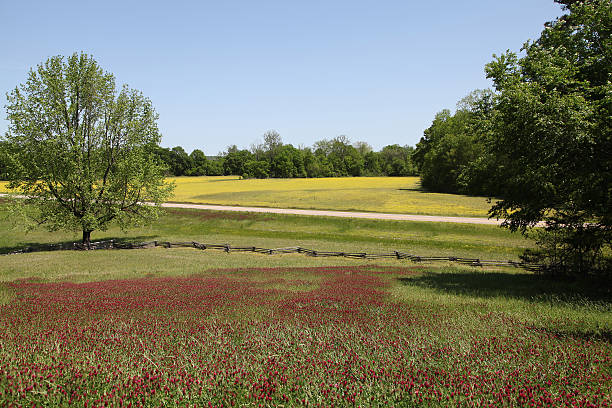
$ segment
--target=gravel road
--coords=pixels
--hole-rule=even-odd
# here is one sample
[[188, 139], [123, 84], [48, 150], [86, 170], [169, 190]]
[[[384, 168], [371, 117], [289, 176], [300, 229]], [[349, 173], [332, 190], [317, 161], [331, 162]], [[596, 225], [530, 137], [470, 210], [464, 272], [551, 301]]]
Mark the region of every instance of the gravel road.
[[[164, 203], [161, 207], [174, 208], [181, 208], [222, 211], [285, 214], [315, 216], [320, 216], [369, 219], [409, 221], [438, 222], [473, 224], [500, 225], [503, 220], [489, 219], [485, 218], [471, 217], [437, 216], [385, 213], [321, 210], [289, 209], [260, 207], [235, 206], [213, 205], [182, 203]], [[0, 193], [0, 197], [9, 195]], [[13, 196], [20, 198], [23, 196]]]
[[165, 203], [161, 206], [172, 208], [184, 208], [208, 210], [223, 211], [288, 214], [298, 215], [319, 216], [388, 220], [422, 221], [425, 222], [445, 222], [456, 223], [479, 224], [497, 225], [501, 224], [502, 220], [489, 219], [485, 218], [469, 217], [435, 216], [385, 213], [318, 210], [290, 209], [258, 207], [229, 206], [181, 203]]

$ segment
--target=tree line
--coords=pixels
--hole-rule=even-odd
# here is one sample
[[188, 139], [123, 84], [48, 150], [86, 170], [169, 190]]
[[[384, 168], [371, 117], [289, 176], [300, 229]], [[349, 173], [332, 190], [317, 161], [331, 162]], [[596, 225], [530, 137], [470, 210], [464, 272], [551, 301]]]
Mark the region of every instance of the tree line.
[[[493, 81], [494, 89], [474, 92], [459, 102], [454, 113], [447, 110], [439, 112], [416, 146], [413, 158], [421, 176], [423, 187], [433, 191], [484, 195], [498, 198], [489, 212], [490, 216], [505, 219], [505, 226], [535, 236], [539, 249], [526, 251], [524, 259], [546, 263], [551, 271], [564, 274], [601, 274], [612, 276], [612, 128], [612, 3], [608, 0], [558, 0], [566, 13], [554, 21], [548, 23], [538, 39], [524, 44], [521, 57], [509, 50], [485, 66], [486, 75]], [[545, 228], [532, 228], [543, 224]]]
[[164, 148], [155, 145], [153, 150], [158, 159], [165, 164], [169, 175], [180, 176], [195, 176], [238, 175], [244, 178], [300, 178], [362, 176], [417, 176], [417, 169], [413, 160], [414, 148], [409, 146], [389, 145], [377, 152], [368, 144], [364, 142], [351, 143], [347, 136], [339, 136], [329, 140], [325, 139], [315, 143], [313, 147], [295, 147], [291, 144], [284, 144], [278, 131], [270, 130], [264, 134], [262, 143], [252, 145], [250, 149], [240, 149], [235, 145], [228, 147], [226, 151], [216, 157], [207, 157], [202, 150], [197, 149], [188, 154], [182, 147]]

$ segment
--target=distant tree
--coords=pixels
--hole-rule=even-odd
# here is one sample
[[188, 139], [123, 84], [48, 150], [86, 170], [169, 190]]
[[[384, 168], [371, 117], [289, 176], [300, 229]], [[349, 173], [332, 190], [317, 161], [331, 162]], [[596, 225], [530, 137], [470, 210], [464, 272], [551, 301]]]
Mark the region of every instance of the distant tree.
[[431, 126], [424, 131], [424, 135], [417, 144], [413, 155], [413, 159], [419, 171], [422, 171], [423, 165], [425, 160], [425, 156], [446, 134], [456, 132], [456, 130], [452, 128], [457, 123], [450, 120], [453, 115], [449, 109], [444, 109], [436, 114]]
[[360, 141], [356, 141], [358, 142], [353, 143], [353, 147], [357, 150], [362, 157], [365, 157], [365, 155], [373, 151], [373, 149], [371, 145], [366, 142]]
[[[77, 229], [82, 231], [83, 244], [89, 247], [92, 231], [105, 229], [112, 222], [117, 222], [122, 228], [156, 218], [160, 210], [159, 204], [171, 196], [173, 186], [164, 182], [164, 167], [160, 165], [151, 152], [161, 139], [156, 122], [157, 116], [150, 101], [139, 92], [125, 86], [117, 92], [113, 75], [103, 71], [91, 56], [76, 53], [69, 57], [54, 56], [31, 70], [25, 84], [20, 85], [7, 95], [7, 110], [9, 129], [3, 139], [7, 147], [9, 188], [26, 196], [24, 200], [15, 200], [17, 207], [21, 204], [31, 205], [34, 210], [26, 212], [38, 223], [46, 225], [50, 230]], [[145, 201], [156, 205], [144, 205]]]
[[455, 193], [462, 192], [458, 182], [461, 174], [467, 165], [481, 154], [481, 146], [475, 142], [473, 136], [463, 132], [457, 133], [450, 133], [438, 141], [433, 147], [425, 156], [421, 171], [423, 187], [433, 191], [447, 193]]
[[417, 175], [418, 172], [412, 158], [414, 152], [414, 148], [407, 146], [401, 146], [396, 144], [386, 146], [380, 151], [382, 171], [385, 175], [392, 176], [410, 176]]
[[280, 135], [277, 131], [273, 130], [268, 130], [270, 131], [265, 132], [263, 136], [263, 148], [264, 154], [266, 154], [269, 158], [273, 157], [274, 153], [283, 145], [282, 139]]
[[306, 177], [306, 172], [304, 162], [303, 152], [289, 144], [277, 148], [271, 162], [271, 176], [278, 178], [289, 178]]
[[524, 231], [540, 222], [546, 223], [546, 235], [539, 240], [542, 244], [541, 259], [549, 263], [551, 269], [568, 273], [588, 274], [597, 271], [610, 274], [612, 267], [604, 254], [610, 251], [612, 232], [612, 134], [610, 115], [612, 111], [612, 3], [608, 0], [585, 0], [581, 1], [562, 1], [566, 14], [548, 24], [537, 41], [526, 43], [523, 48], [524, 56], [519, 58], [514, 52], [505, 52], [486, 66], [487, 77], [493, 80], [497, 95], [493, 116], [490, 149], [504, 178], [500, 193], [502, 198], [491, 210], [490, 215], [508, 220], [504, 223], [511, 229]]
[[328, 155], [328, 159], [336, 176], [360, 176], [363, 169], [364, 160], [358, 151], [351, 143], [349, 139], [345, 135], [341, 135], [331, 140], [330, 150]]
[[423, 187], [431, 191], [447, 193], [460, 193], [459, 177], [466, 166], [479, 156], [481, 149], [476, 137], [470, 130], [469, 122], [470, 118], [470, 113], [459, 109], [453, 116], [447, 109], [437, 114], [431, 126], [424, 132], [424, 136], [418, 144], [414, 155], [418, 161]]
[[192, 163], [190, 157], [180, 145], [172, 148], [163, 148], [159, 146], [152, 146], [152, 152], [159, 162], [164, 164], [167, 168], [166, 175], [180, 176], [189, 175], [192, 167]]
[[365, 162], [364, 158], [359, 153], [352, 145], [344, 158], [344, 164], [345, 170], [348, 175], [353, 177], [362, 176]]
[[245, 163], [244, 168], [243, 178], [253, 178], [264, 179], [269, 177], [269, 171], [270, 166], [268, 162], [264, 160], [250, 160]]
[[191, 160], [189, 156], [186, 152], [182, 146], [176, 146], [169, 150], [171, 151], [169, 156], [171, 172], [176, 176], [182, 176], [187, 175], [192, 166]]
[[422, 179], [422, 186], [432, 191], [448, 193], [478, 193], [486, 195], [492, 195], [496, 189], [495, 183], [497, 171], [495, 164], [486, 148], [490, 131], [490, 124], [494, 103], [494, 96], [491, 90], [477, 90], [472, 92], [457, 103], [457, 109], [453, 115], [447, 108], [437, 114], [431, 126], [427, 129], [411, 155], [411, 163], [418, 168]]
[[159, 165], [165, 168], [165, 175], [168, 176], [174, 175], [171, 168], [172, 158], [171, 159], [172, 154], [169, 148], [164, 148], [158, 145], [149, 146], [151, 153]]
[[194, 149], [189, 156], [189, 161], [191, 166], [189, 170], [187, 171], [187, 175], [194, 176], [202, 176], [207, 175], [208, 161], [205, 154], [199, 149]]
[[306, 177], [318, 178], [319, 177], [324, 177], [327, 171], [326, 166], [322, 165], [321, 160], [325, 160], [325, 157], [323, 155], [319, 155], [314, 152], [310, 148], [306, 148], [303, 152], [303, 160]]
[[363, 176], [380, 176], [384, 174], [382, 168], [382, 157], [379, 152], [369, 151], [364, 156], [364, 167]]
[[267, 159], [265, 152], [265, 149], [263, 143], [252, 143], [249, 149], [251, 153], [255, 160], [262, 160]]
[[465, 126], [465, 133], [471, 137], [473, 146], [470, 154], [466, 155], [467, 161], [461, 165], [462, 169], [458, 174], [456, 180], [457, 191], [466, 194], [496, 197], [500, 195], [500, 186], [504, 183], [503, 168], [499, 166], [494, 154], [491, 149], [492, 143], [492, 122], [495, 103], [495, 95], [491, 89], [473, 91], [457, 103], [457, 110], [468, 114]]
[[248, 161], [253, 159], [252, 154], [247, 150], [239, 150], [236, 145], [231, 145], [223, 156], [223, 165], [224, 175], [237, 175], [242, 176], [245, 172], [245, 165]]
[[219, 176], [224, 175], [223, 160], [222, 158], [219, 158], [215, 159], [209, 159], [207, 163], [206, 170], [206, 175], [211, 176]]

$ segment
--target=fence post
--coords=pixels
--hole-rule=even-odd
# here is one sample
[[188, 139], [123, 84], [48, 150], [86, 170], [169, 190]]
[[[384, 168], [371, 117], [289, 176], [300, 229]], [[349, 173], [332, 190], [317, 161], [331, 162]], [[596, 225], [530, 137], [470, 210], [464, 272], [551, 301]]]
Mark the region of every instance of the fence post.
[[[340, 256], [353, 258], [372, 259], [395, 257], [397, 259], [409, 259], [413, 262], [434, 261], [438, 261], [447, 260], [453, 262], [459, 262], [459, 264], [484, 267], [485, 265], [492, 266], [511, 266], [535, 272], [542, 272], [547, 269], [544, 265], [532, 263], [518, 262], [510, 260], [506, 261], [485, 261], [484, 265], [480, 259], [449, 257], [423, 257], [397, 251], [389, 252], [383, 254], [353, 253], [322, 251], [324, 255], [319, 255], [317, 251], [301, 247], [274, 249], [258, 248], [253, 246], [249, 249], [254, 252], [268, 253], [270, 255], [277, 253], [287, 253], [291, 252], [304, 253], [310, 256], [318, 257], [321, 256]], [[147, 248], [151, 246], [162, 246], [166, 248], [170, 248], [178, 246], [187, 246], [188, 242], [182, 242], [174, 243], [167, 241], [153, 241], [136, 243], [128, 242], [127, 243], [117, 242], [112, 240], [92, 243], [93, 249], [124, 249]], [[30, 246], [14, 251], [0, 254], [5, 255], [53, 250], [69, 250], [84, 249], [81, 243], [76, 242], [67, 244], [58, 244], [40, 245], [34, 247]], [[210, 246], [215, 249], [224, 249], [225, 252], [230, 252], [232, 248], [229, 244], [202, 244], [192, 240], [191, 245], [196, 248], [204, 250]], [[249, 247], [236, 247], [241, 251], [248, 251]]]

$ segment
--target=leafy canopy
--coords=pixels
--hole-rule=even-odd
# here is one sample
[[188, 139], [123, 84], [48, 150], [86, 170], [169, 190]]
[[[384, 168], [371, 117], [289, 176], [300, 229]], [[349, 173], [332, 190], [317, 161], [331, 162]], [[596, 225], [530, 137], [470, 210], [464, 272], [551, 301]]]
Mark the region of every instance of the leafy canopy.
[[[578, 254], [578, 259], [597, 259], [597, 254], [610, 245], [612, 234], [612, 135], [611, 128], [612, 96], [612, 3], [608, 0], [563, 1], [567, 14], [548, 24], [537, 41], [526, 43], [523, 48], [525, 55], [521, 58], [509, 51], [498, 57], [486, 67], [487, 76], [493, 80], [497, 95], [493, 116], [490, 142], [503, 180], [500, 194], [503, 199], [492, 208], [491, 215], [507, 219], [510, 228], [525, 230], [540, 221], [545, 221], [550, 231], [563, 231], [561, 241], [567, 250]], [[589, 265], [578, 265], [580, 271], [594, 265]]]
[[[168, 199], [174, 186], [164, 183], [163, 175], [164, 169], [155, 159], [151, 152], [161, 139], [156, 122], [157, 116], [150, 101], [139, 92], [126, 86], [117, 92], [114, 75], [103, 71], [91, 56], [76, 53], [66, 58], [60, 56], [52, 57], [29, 72], [27, 80], [7, 95], [7, 109], [9, 129], [4, 137], [7, 172], [10, 188], [28, 197], [18, 202], [34, 205], [35, 213], [29, 212], [39, 224], [45, 224], [50, 230], [71, 229], [83, 230], [83, 241], [88, 244], [91, 231], [106, 228], [110, 222], [117, 222], [122, 228], [157, 217], [160, 210], [158, 204]], [[142, 205], [147, 202], [158, 205]]]

